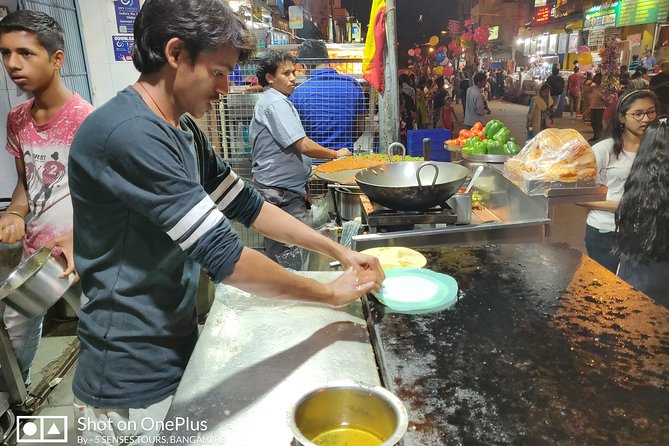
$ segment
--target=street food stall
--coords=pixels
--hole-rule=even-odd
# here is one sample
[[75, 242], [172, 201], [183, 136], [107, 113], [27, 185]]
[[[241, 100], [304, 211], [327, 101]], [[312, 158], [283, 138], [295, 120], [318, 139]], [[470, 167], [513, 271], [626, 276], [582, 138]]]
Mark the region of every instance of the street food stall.
[[[229, 286], [219, 285], [215, 303], [165, 420], [175, 422], [162, 433], [191, 438], [193, 444], [292, 445], [291, 410], [303, 395], [330, 382], [346, 379], [373, 386], [381, 383], [401, 400], [408, 416], [408, 428], [400, 443], [406, 446], [457, 444], [662, 444], [669, 436], [669, 330], [669, 312], [579, 252], [565, 246], [540, 243], [420, 249], [427, 260], [426, 269], [450, 275], [457, 283], [457, 301], [450, 309], [412, 314], [391, 311], [372, 296], [339, 309], [316, 305], [259, 298]], [[331, 281], [339, 272], [303, 273], [322, 281]]]

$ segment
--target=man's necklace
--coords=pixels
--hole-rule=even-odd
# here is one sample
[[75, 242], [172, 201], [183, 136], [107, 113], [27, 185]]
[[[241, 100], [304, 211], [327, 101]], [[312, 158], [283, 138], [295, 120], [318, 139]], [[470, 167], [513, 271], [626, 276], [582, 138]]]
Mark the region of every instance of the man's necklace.
[[137, 83], [148, 96], [151, 100], [162, 116], [164, 120], [168, 122], [168, 123], [177, 126], [171, 122], [166, 115], [160, 107], [152, 96], [144, 86], [142, 82], [138, 81]]

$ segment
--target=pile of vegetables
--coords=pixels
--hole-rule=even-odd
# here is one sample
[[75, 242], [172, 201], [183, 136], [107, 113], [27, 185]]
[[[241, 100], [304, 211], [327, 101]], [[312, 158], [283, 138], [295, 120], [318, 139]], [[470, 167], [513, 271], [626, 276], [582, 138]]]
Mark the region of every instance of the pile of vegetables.
[[496, 119], [487, 123], [485, 127], [479, 122], [469, 131], [465, 129], [461, 130], [458, 139], [447, 141], [447, 144], [458, 145], [462, 147], [462, 152], [471, 154], [510, 155], [514, 155], [520, 152], [521, 148], [511, 136], [509, 129], [500, 121]]

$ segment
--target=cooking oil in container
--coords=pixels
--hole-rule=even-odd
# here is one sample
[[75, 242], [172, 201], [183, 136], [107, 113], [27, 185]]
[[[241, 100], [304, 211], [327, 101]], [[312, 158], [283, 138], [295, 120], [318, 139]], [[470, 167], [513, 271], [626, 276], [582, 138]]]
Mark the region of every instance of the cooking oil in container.
[[321, 433], [310, 441], [319, 446], [378, 446], [382, 444], [383, 440], [372, 433], [365, 430], [348, 426], [344, 426], [329, 430]]

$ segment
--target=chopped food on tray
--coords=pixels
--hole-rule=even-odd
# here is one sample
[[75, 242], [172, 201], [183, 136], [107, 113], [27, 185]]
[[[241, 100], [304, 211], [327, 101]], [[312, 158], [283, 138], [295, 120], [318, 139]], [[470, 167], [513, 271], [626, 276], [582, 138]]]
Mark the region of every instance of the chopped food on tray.
[[[384, 154], [372, 154], [368, 155], [361, 155], [342, 158], [325, 163], [320, 165], [315, 168], [315, 171], [321, 173], [334, 173], [349, 170], [357, 170], [371, 167], [382, 166], [388, 163], [388, 156]], [[401, 155], [392, 155], [392, 162], [411, 161], [423, 161], [423, 157], [415, 157], [407, 156], [403, 158]]]

